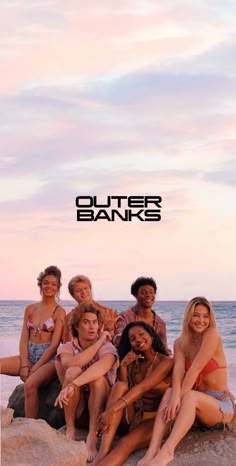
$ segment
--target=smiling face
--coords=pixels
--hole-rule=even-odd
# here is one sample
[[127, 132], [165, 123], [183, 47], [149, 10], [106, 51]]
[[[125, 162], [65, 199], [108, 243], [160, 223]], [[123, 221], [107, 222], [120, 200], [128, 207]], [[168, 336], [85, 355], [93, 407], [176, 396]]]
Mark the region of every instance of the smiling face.
[[90, 302], [92, 299], [92, 294], [91, 289], [88, 284], [87, 282], [80, 281], [76, 283], [73, 288], [73, 296], [74, 298], [79, 304], [83, 302]]
[[149, 285], [143, 285], [139, 287], [136, 297], [138, 305], [143, 308], [147, 308], [145, 309], [151, 308], [155, 301], [155, 291], [153, 287]]
[[189, 325], [192, 331], [196, 333], [201, 333], [203, 332], [209, 327], [210, 321], [209, 311], [207, 307], [201, 304], [197, 304], [194, 309], [192, 316], [190, 320]]
[[52, 297], [56, 295], [56, 294], [59, 290], [58, 282], [57, 278], [53, 275], [47, 275], [43, 278], [41, 286], [41, 292], [43, 296], [48, 297]]
[[131, 347], [136, 353], [142, 353], [146, 351], [151, 349], [152, 345], [152, 338], [146, 330], [141, 326], [136, 326], [132, 327], [129, 331], [128, 335]]

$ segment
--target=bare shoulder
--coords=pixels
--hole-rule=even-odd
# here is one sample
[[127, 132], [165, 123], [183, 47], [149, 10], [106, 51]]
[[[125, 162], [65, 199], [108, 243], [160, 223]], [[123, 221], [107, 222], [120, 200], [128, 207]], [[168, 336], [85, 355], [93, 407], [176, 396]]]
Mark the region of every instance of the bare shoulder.
[[174, 347], [174, 360], [176, 364], [176, 361], [181, 362], [183, 365], [186, 355], [184, 349], [181, 344], [181, 337], [178, 337], [174, 342], [173, 349]]
[[63, 307], [59, 305], [56, 310], [55, 313], [55, 317], [64, 320], [66, 316], [66, 312], [64, 308]]
[[25, 316], [29, 316], [33, 311], [37, 303], [34, 303], [30, 304], [25, 307], [24, 314]]
[[174, 362], [173, 356], [170, 356], [159, 354], [159, 359], [156, 365], [155, 364], [155, 368], [159, 366], [160, 364], [163, 365], [168, 366], [170, 369], [173, 365], [173, 361]]
[[211, 340], [215, 339], [216, 340], [221, 341], [221, 336], [218, 331], [215, 327], [209, 327], [205, 332], [203, 338], [205, 340]]
[[174, 342], [173, 349], [174, 347], [174, 351], [181, 349], [180, 348], [180, 343], [181, 339], [179, 336]]

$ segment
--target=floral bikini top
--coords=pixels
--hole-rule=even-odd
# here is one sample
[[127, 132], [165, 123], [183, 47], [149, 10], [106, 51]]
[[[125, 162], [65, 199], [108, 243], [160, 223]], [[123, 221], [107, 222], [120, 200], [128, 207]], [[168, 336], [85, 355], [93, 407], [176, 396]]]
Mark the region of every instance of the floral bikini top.
[[[213, 358], [211, 359], [210, 359], [206, 365], [198, 375], [198, 376], [194, 385], [196, 388], [200, 386], [203, 381], [205, 381], [207, 374], [208, 374], [216, 370], [217, 369], [222, 369], [227, 367], [225, 366], [220, 366]], [[189, 359], [186, 359], [185, 362], [185, 369], [186, 371], [191, 367], [192, 363]]]
[[[53, 332], [55, 327], [54, 321], [53, 321], [52, 317], [51, 317], [44, 322], [39, 324], [40, 325], [35, 325], [33, 322], [33, 317], [31, 313], [30, 315], [27, 324], [27, 328], [30, 330], [34, 330], [34, 335], [38, 334], [36, 333], [41, 333], [42, 331]], [[57, 305], [54, 310], [53, 313], [54, 314], [59, 305]]]

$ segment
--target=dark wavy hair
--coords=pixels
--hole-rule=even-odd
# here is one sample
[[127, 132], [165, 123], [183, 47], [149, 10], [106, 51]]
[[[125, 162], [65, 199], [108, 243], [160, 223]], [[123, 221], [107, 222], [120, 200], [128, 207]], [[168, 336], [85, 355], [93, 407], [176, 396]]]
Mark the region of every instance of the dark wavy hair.
[[[120, 342], [117, 349], [118, 349], [118, 353], [120, 358], [120, 360], [122, 360], [132, 348], [129, 338], [129, 330], [132, 328], [137, 327], [141, 327], [149, 334], [152, 339], [152, 347], [154, 351], [168, 356], [168, 354], [159, 336], [155, 331], [150, 325], [143, 321], [134, 321], [126, 325], [121, 336]], [[142, 353], [141, 350], [140, 353]]]
[[42, 272], [41, 272], [37, 278], [37, 283], [41, 291], [43, 281], [46, 276], [50, 275], [54, 276], [57, 279], [58, 285], [59, 290], [62, 284], [61, 281], [61, 273], [60, 269], [56, 266], [49, 266]]
[[133, 283], [131, 286], [131, 293], [135, 298], [137, 295], [138, 291], [141, 286], [149, 285], [149, 286], [153, 287], [153, 288], [156, 294], [157, 288], [157, 287], [156, 283], [152, 277], [138, 277]]

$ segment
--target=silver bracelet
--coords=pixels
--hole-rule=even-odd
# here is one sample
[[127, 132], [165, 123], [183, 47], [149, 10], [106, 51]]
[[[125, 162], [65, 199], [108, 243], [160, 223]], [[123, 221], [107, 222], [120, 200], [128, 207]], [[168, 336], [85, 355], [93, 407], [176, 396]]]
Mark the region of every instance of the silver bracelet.
[[122, 400], [125, 404], [125, 418], [128, 425], [130, 424], [130, 422], [128, 416], [128, 411], [127, 407], [128, 409], [128, 404], [127, 400], [123, 397], [121, 397], [116, 401]]
[[118, 401], [121, 400], [125, 403], [126, 409], [128, 407], [128, 403], [126, 399], [124, 397], [120, 397], [118, 400]]

